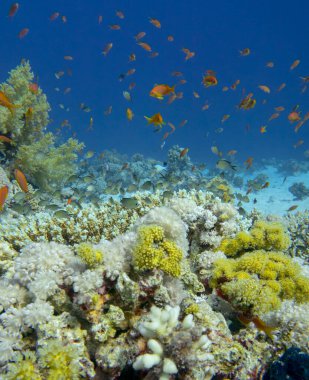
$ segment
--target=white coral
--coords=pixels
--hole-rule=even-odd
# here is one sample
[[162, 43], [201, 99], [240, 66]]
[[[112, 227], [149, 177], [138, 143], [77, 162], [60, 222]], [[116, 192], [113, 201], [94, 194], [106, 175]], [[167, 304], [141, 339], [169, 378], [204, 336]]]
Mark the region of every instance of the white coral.
[[42, 325], [46, 323], [52, 319], [54, 309], [48, 302], [40, 301], [42, 300], [38, 300], [33, 303], [28, 304], [27, 306], [23, 308], [23, 315], [24, 323], [28, 326], [34, 328], [35, 328], [40, 325]]

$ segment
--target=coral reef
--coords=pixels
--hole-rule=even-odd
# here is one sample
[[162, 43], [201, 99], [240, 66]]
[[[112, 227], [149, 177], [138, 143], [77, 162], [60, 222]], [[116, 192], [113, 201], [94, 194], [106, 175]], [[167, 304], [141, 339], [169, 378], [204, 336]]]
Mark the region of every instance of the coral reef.
[[291, 243], [288, 251], [291, 256], [296, 257], [300, 257], [304, 259], [309, 263], [309, 211], [302, 212], [298, 212], [294, 214], [288, 213], [285, 217], [285, 223], [287, 227], [289, 234]]

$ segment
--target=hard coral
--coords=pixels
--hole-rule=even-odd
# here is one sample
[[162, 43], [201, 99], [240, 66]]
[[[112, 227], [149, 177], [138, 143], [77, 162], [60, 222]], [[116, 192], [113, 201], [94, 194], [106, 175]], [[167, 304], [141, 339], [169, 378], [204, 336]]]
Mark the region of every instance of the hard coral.
[[250, 315], [259, 315], [279, 308], [283, 299], [294, 299], [297, 303], [309, 302], [309, 280], [300, 275], [301, 269], [299, 265], [293, 262], [290, 258], [279, 252], [268, 252], [261, 250], [247, 253], [236, 259], [220, 259], [216, 261], [210, 285], [214, 288], [218, 289], [223, 295], [237, 310]]
[[134, 249], [133, 253], [134, 263], [135, 267], [139, 270], [151, 270], [156, 268], [160, 269], [174, 277], [179, 277], [181, 273], [181, 262], [183, 255], [182, 251], [178, 247], [173, 241], [165, 239], [163, 227], [151, 225], [149, 226], [141, 226], [138, 231], [138, 243]]
[[287, 234], [285, 234], [283, 227], [280, 223], [274, 222], [267, 222], [260, 220], [254, 224], [249, 233], [242, 231], [237, 234], [235, 238], [229, 238], [222, 240], [221, 245], [217, 248], [226, 254], [226, 255], [231, 257], [238, 256], [247, 251], [260, 249], [269, 250], [276, 250], [281, 251], [287, 249], [290, 243], [290, 240]]

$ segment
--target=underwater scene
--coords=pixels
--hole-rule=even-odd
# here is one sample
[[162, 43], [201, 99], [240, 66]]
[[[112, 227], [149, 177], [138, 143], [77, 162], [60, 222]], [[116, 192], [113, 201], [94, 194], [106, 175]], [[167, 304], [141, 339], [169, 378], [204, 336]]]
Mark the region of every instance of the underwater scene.
[[309, 95], [308, 2], [223, 0], [208, 2], [201, 0], [114, 1], [56, 0], [2, 0], [0, 7], [0, 380], [309, 380]]

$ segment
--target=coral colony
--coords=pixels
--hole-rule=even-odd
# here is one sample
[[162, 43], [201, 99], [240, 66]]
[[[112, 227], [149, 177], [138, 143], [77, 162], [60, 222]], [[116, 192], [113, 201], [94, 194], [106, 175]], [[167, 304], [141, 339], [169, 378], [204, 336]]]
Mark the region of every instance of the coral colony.
[[[281, 217], [261, 215], [256, 209], [249, 213], [239, 206], [234, 206], [235, 199], [245, 201], [246, 195], [236, 194], [232, 186], [242, 186], [241, 176], [228, 179], [217, 176], [205, 178], [202, 165], [193, 171], [189, 156], [180, 157], [181, 147], [170, 148], [166, 164], [135, 154], [130, 161], [116, 152], [106, 152], [104, 158], [88, 164], [91, 154], [77, 161], [83, 145], [73, 138], [59, 145], [55, 135], [47, 131], [49, 105], [40, 87], [35, 92], [30, 85], [34, 77], [27, 61], [10, 72], [9, 80], [1, 86], [14, 104], [19, 105], [14, 112], [0, 106], [0, 121], [2, 132], [9, 134], [14, 143], [0, 147], [4, 155], [0, 170], [0, 188], [8, 189], [8, 196], [1, 212], [0, 239], [0, 378], [21, 380], [122, 379], [198, 380], [203, 379], [279, 379], [273, 375], [280, 366], [281, 373], [288, 374], [293, 364], [300, 363], [304, 371], [308, 366], [309, 307], [308, 228], [308, 212], [298, 212]], [[12, 177], [12, 169], [21, 169], [29, 184], [27, 191], [23, 191], [23, 178]], [[298, 184], [291, 189], [295, 197], [303, 197], [306, 189]], [[259, 177], [251, 186], [262, 186], [267, 178]]]

